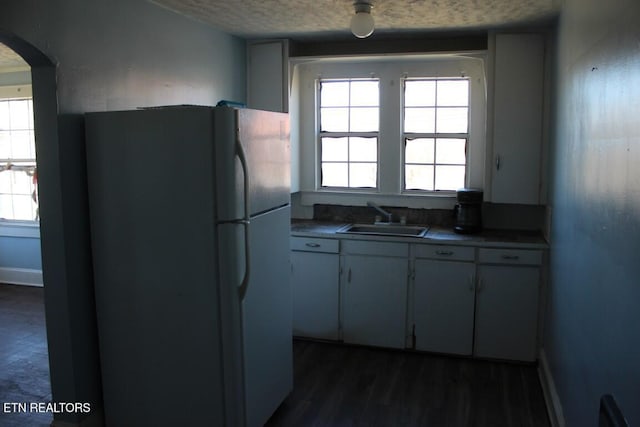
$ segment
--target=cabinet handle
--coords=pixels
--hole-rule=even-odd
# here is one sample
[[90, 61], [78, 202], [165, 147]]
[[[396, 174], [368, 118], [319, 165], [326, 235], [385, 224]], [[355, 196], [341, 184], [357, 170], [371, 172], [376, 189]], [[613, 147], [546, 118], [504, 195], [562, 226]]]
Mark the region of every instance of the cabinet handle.
[[469, 277], [469, 289], [472, 293], [474, 290], [474, 277], [475, 276], [471, 275]]
[[501, 256], [501, 258], [505, 260], [518, 260], [520, 257], [517, 255], [505, 255], [507, 254]]
[[438, 255], [445, 256], [450, 256], [454, 254], [454, 252], [453, 251], [443, 250], [436, 250], [436, 254]]
[[500, 168], [500, 155], [496, 155], [495, 164], [497, 172]]
[[320, 244], [316, 243], [306, 243], [305, 245], [308, 247], [313, 248], [317, 248], [321, 246]]
[[351, 268], [349, 268], [347, 276], [348, 276], [347, 278], [347, 282], [350, 283], [351, 281]]
[[478, 281], [477, 291], [479, 292], [482, 291], [483, 285], [483, 280], [481, 277]]

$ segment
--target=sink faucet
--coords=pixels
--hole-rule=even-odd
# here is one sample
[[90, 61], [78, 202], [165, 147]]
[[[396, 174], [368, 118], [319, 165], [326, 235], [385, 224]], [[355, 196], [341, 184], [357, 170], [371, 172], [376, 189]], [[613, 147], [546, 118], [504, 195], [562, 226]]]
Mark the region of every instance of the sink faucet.
[[392, 222], [392, 213], [386, 211], [379, 206], [375, 203], [371, 201], [368, 201], [366, 205], [375, 209], [386, 217], [389, 224]]

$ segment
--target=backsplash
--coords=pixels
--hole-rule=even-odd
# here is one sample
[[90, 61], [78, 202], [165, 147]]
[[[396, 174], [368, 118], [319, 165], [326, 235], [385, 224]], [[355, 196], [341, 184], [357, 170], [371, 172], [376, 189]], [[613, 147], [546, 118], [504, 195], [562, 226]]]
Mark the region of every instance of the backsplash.
[[[320, 221], [327, 221], [351, 223], [374, 223], [376, 215], [380, 215], [375, 209], [365, 206], [351, 206], [333, 205], [315, 204], [313, 211], [313, 219]], [[393, 214], [393, 222], [399, 222], [401, 217], [405, 217], [408, 224], [426, 224], [434, 226], [452, 227], [454, 218], [452, 210], [442, 209], [418, 209], [383, 206], [383, 209]]]
[[[483, 203], [482, 212], [483, 228], [490, 229], [528, 230], [544, 231], [547, 214], [545, 206], [518, 205]], [[319, 221], [325, 221], [351, 223], [373, 223], [378, 212], [373, 208], [365, 206], [353, 206], [318, 204], [313, 206], [313, 219]], [[393, 222], [399, 222], [401, 217], [405, 217], [408, 224], [415, 224], [445, 227], [453, 227], [454, 221], [454, 214], [452, 209], [422, 209], [382, 206], [387, 211], [393, 214]]]

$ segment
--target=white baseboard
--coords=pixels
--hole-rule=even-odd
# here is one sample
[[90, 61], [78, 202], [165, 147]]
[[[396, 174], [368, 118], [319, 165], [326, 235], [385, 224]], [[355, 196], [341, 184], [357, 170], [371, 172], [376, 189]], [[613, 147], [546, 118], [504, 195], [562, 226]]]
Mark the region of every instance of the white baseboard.
[[42, 287], [43, 285], [42, 271], [33, 269], [12, 268], [0, 267], [0, 283], [20, 285], [35, 286]]
[[565, 427], [566, 425], [563, 413], [562, 407], [548, 363], [544, 349], [541, 349], [539, 356], [538, 373], [541, 384], [550, 422], [552, 427]]

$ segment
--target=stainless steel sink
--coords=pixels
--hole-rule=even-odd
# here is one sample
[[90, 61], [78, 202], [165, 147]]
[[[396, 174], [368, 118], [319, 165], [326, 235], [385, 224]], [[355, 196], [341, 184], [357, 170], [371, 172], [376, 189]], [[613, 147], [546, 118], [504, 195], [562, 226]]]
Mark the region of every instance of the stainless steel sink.
[[397, 224], [388, 224], [349, 224], [337, 230], [337, 233], [355, 234], [376, 235], [411, 237], [424, 237], [428, 230], [428, 227]]

